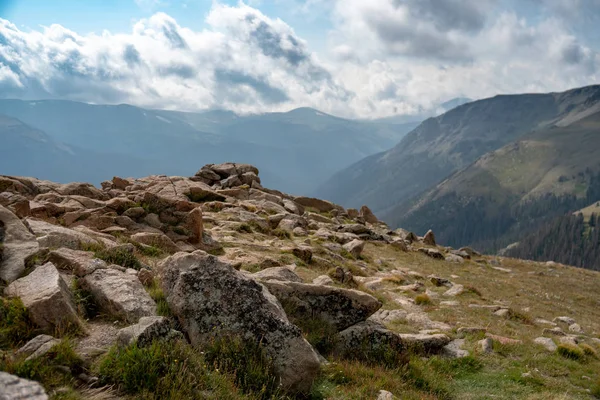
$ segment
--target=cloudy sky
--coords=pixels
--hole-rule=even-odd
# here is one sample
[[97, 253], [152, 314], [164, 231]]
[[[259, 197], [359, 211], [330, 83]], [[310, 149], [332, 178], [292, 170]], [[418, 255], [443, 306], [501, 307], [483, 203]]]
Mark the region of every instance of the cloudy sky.
[[561, 91], [574, 87], [600, 83], [600, 0], [247, 0], [242, 2], [222, 0], [0, 0], [0, 97], [30, 99], [55, 98], [106, 104], [128, 103], [146, 107], [188, 110], [223, 108], [245, 113], [287, 110], [306, 105], [340, 116], [370, 118], [419, 112], [456, 97], [482, 98], [504, 93]]

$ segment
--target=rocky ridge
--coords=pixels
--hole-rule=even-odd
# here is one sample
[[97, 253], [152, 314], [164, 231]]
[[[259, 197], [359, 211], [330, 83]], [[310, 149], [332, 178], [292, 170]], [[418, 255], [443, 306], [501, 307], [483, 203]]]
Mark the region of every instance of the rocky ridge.
[[[186, 340], [198, 349], [216, 337], [233, 336], [260, 343], [273, 365], [281, 387], [288, 393], [307, 394], [329, 360], [363, 358], [379, 351], [453, 358], [494, 351], [494, 346], [528, 342], [553, 352], [560, 343], [597, 345], [598, 323], [558, 317], [555, 322], [532, 320], [509, 302], [489, 299], [461, 278], [471, 266], [473, 274], [513, 277], [517, 274], [508, 259], [485, 257], [468, 248], [458, 250], [438, 246], [431, 230], [421, 237], [401, 229], [391, 230], [366, 207], [351, 210], [321, 199], [293, 196], [262, 187], [258, 169], [248, 164], [229, 163], [203, 166], [193, 177], [153, 176], [135, 179], [115, 177], [98, 188], [86, 183], [59, 184], [31, 178], [0, 176], [0, 271], [4, 299], [20, 298], [43, 337], [34, 338], [20, 353], [40, 357], [62, 336], [76, 330], [75, 351], [90, 363], [115, 345], [148, 344], [155, 340]], [[518, 321], [538, 327], [539, 337], [513, 338], [502, 327], [482, 327], [467, 317], [463, 322], [447, 315], [462, 314], [464, 308], [499, 321]], [[82, 308], [78, 296], [83, 292], [90, 297], [94, 312]], [[325, 336], [313, 341], [315, 320]], [[464, 338], [479, 336], [477, 344], [468, 348]], [[442, 274], [435, 271], [455, 268], [457, 274]], [[530, 263], [531, 268], [547, 268], [542, 264]], [[157, 289], [164, 293], [164, 300], [156, 296]]]

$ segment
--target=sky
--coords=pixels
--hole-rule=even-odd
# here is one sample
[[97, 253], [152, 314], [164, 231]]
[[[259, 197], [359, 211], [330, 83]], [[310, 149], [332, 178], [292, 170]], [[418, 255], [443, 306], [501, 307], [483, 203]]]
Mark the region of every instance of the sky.
[[26, 99], [60, 99], [102, 104], [131, 104], [144, 107], [193, 111], [218, 108], [243, 113], [285, 111], [298, 107], [312, 107], [341, 117], [368, 118], [417, 114], [456, 97], [481, 98], [510, 93], [562, 91], [571, 88], [600, 83], [600, 0], [201, 0], [0, 0], [0, 97]]

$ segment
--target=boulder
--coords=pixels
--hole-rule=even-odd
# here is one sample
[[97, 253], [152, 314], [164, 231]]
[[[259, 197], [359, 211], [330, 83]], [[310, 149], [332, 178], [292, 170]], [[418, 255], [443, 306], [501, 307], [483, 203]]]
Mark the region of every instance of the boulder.
[[338, 331], [365, 320], [383, 306], [381, 302], [369, 294], [356, 290], [327, 286], [294, 282], [269, 281], [264, 283], [268, 290], [285, 306], [290, 318], [295, 319], [317, 318], [327, 323]]
[[458, 264], [462, 264], [465, 262], [463, 257], [460, 256], [455, 254], [448, 254], [445, 258], [446, 262], [454, 263]]
[[294, 272], [292, 267], [288, 266], [282, 267], [275, 267], [267, 268], [263, 270], [256, 273], [252, 274], [252, 278], [264, 281], [274, 280], [279, 281], [302, 282], [302, 279]]
[[313, 279], [312, 283], [317, 285], [330, 286], [334, 285], [334, 281], [327, 275], [321, 275]]
[[202, 207], [197, 207], [188, 213], [186, 220], [186, 224], [188, 229], [191, 233], [189, 241], [196, 244], [201, 242], [204, 233]]
[[334, 342], [335, 343], [333, 352], [338, 356], [350, 358], [359, 357], [361, 353], [368, 352], [375, 352], [383, 350], [392, 349], [393, 351], [402, 352], [406, 350], [406, 346], [398, 334], [389, 330], [379, 323], [368, 320], [349, 327], [336, 335]]
[[191, 253], [178, 253], [164, 260], [159, 267], [162, 272], [162, 285], [170, 308], [194, 345], [199, 345], [216, 337], [232, 335], [261, 343], [267, 354], [273, 361], [275, 370], [284, 389], [293, 392], [308, 393], [319, 371], [320, 365], [319, 358], [310, 345], [302, 336], [301, 331], [289, 322], [277, 299], [268, 292], [265, 287], [235, 269], [230, 265], [202, 251]]
[[0, 400], [47, 400], [49, 398], [41, 384], [37, 382], [21, 378], [4, 372], [0, 372]]
[[51, 262], [38, 267], [28, 275], [11, 283], [5, 291], [5, 295], [12, 297], [19, 297], [29, 312], [34, 323], [35, 323], [47, 332], [54, 333], [55, 329], [63, 330], [70, 327], [81, 328], [82, 326], [73, 303], [71, 294], [67, 285], [61, 277], [55, 266]]
[[156, 304], [148, 294], [141, 283], [136, 276], [116, 269], [108, 268], [110, 269], [98, 269], [82, 278], [79, 283], [90, 292], [95, 302], [103, 312], [117, 318], [122, 319], [130, 323], [137, 323], [140, 318], [146, 316], [152, 316], [156, 315]]
[[148, 232], [140, 232], [131, 236], [131, 240], [143, 244], [157, 247], [165, 251], [173, 253], [179, 251], [178, 246], [168, 237], [164, 234], [160, 233]]
[[144, 347], [151, 344], [154, 340], [168, 337], [171, 331], [170, 321], [166, 318], [161, 316], [153, 316], [149, 317], [144, 317], [140, 318], [138, 323], [134, 325], [120, 329], [117, 338], [117, 343], [122, 346], [128, 346], [136, 343], [138, 347]]
[[450, 289], [443, 293], [444, 296], [449, 296], [454, 297], [460, 295], [464, 293], [464, 286], [459, 284], [454, 284]]
[[292, 199], [297, 203], [304, 207], [311, 208], [316, 210], [320, 212], [328, 212], [333, 210], [339, 207], [329, 201], [308, 197], [300, 196]]
[[365, 244], [365, 242], [361, 240], [356, 239], [352, 241], [343, 245], [342, 247], [352, 255], [353, 257], [358, 258], [361, 254], [364, 248]]
[[378, 218], [377, 218], [368, 206], [364, 205], [360, 209], [359, 213], [359, 217], [361, 217], [367, 222], [373, 224], [375, 224], [379, 222]]
[[549, 352], [553, 352], [557, 350], [558, 346], [555, 343], [551, 338], [543, 337], [539, 337], [534, 339], [534, 343], [535, 343], [542, 346], [548, 350]]
[[405, 310], [379, 310], [370, 317], [369, 316], [369, 320], [370, 320], [383, 324], [391, 323], [405, 320], [408, 314]]
[[406, 252], [409, 250], [408, 247], [407, 242], [403, 239], [396, 239], [391, 242], [391, 246], [402, 251]]
[[90, 265], [93, 259], [93, 253], [84, 251], [74, 250], [67, 248], [61, 248], [50, 251], [48, 255], [48, 261], [52, 262], [58, 269], [71, 271], [77, 276], [83, 276], [90, 272]]
[[443, 353], [446, 357], [453, 358], [461, 358], [469, 356], [469, 352], [462, 348], [465, 343], [465, 339], [455, 339], [443, 347]]
[[423, 243], [430, 246], [436, 246], [436, 243], [435, 236], [432, 230], [429, 230], [425, 235], [423, 238]]
[[287, 211], [297, 215], [301, 215], [304, 214], [304, 207], [291, 200], [283, 198], [282, 202], [284, 207]]
[[418, 251], [432, 258], [437, 259], [444, 260], [445, 258], [443, 254], [439, 250], [430, 248], [419, 248]]
[[16, 215], [6, 208], [0, 205], [0, 280], [8, 283], [12, 282], [21, 276], [25, 270], [27, 259], [32, 256], [39, 250], [39, 246], [34, 235], [26, 227]]
[[305, 246], [300, 246], [298, 247], [294, 247], [292, 250], [292, 254], [304, 262], [308, 264], [312, 261], [313, 251], [312, 253], [312, 248]]
[[32, 339], [28, 342], [16, 352], [16, 356], [22, 356], [26, 357], [25, 361], [34, 360], [48, 353], [55, 345], [60, 344], [60, 340], [48, 335], [39, 335]]
[[57, 248], [64, 247], [76, 250], [80, 249], [83, 244], [90, 245], [100, 245], [99, 241], [79, 231], [48, 223], [44, 221], [28, 218], [27, 222], [32, 231], [37, 237], [37, 241], [41, 247]]

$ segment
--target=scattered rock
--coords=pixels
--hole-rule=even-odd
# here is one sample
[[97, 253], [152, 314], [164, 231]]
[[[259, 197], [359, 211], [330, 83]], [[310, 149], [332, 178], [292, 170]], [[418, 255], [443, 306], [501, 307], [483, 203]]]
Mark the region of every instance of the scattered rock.
[[583, 333], [583, 330], [579, 324], [575, 323], [570, 325], [569, 324], [568, 330], [573, 333], [579, 333], [577, 334]]
[[502, 308], [492, 313], [497, 316], [506, 318], [507, 317], [510, 315], [510, 310], [505, 308]]
[[119, 330], [117, 338], [118, 343], [123, 346], [128, 346], [137, 343], [137, 347], [144, 347], [152, 343], [153, 340], [167, 337], [171, 331], [170, 323], [165, 317], [159, 316], [152, 316], [150, 317], [142, 317], [137, 324], [124, 328]]
[[292, 254], [304, 262], [308, 264], [310, 264], [312, 260], [313, 254], [312, 250], [310, 247], [302, 246], [300, 247], [296, 247], [292, 249]]
[[365, 242], [357, 239], [345, 244], [345, 245], [341, 246], [353, 256], [353, 257], [358, 258], [362, 252], [364, 248]]
[[48, 396], [40, 383], [21, 378], [4, 372], [0, 372], [0, 400], [48, 400]]
[[407, 252], [408, 250], [408, 246], [405, 240], [403, 239], [396, 239], [391, 242], [391, 246], [402, 251]]
[[264, 283], [267, 288], [288, 310], [288, 316], [295, 319], [317, 318], [327, 323], [339, 331], [357, 323], [365, 320], [379, 309], [382, 304], [374, 297], [358, 290], [346, 289], [328, 286], [290, 282], [269, 281]]
[[137, 323], [140, 318], [146, 316], [154, 316], [156, 313], [156, 305], [150, 297], [142, 285], [137, 276], [128, 274], [115, 269], [98, 269], [80, 280], [80, 284], [90, 292], [96, 303], [102, 311], [116, 318], [120, 318], [130, 323]]
[[264, 281], [274, 280], [279, 281], [302, 282], [302, 279], [294, 272], [292, 267], [288, 266], [278, 267], [267, 268], [263, 270], [256, 273], [252, 274], [252, 278]]
[[377, 218], [368, 206], [364, 205], [360, 209], [359, 213], [359, 217], [361, 217], [367, 222], [373, 224], [375, 224], [379, 222], [378, 218]]
[[48, 335], [39, 335], [32, 339], [28, 342], [16, 352], [16, 356], [25, 356], [27, 361], [34, 360], [46, 354], [51, 348], [60, 343], [58, 339]]
[[488, 354], [493, 352], [493, 341], [492, 339], [488, 337], [481, 340], [477, 342], [479, 348], [483, 353], [487, 353]]
[[39, 246], [34, 235], [26, 227], [16, 215], [6, 208], [0, 205], [0, 228], [2, 231], [2, 240], [0, 240], [0, 280], [8, 283], [12, 282], [21, 276], [25, 270], [27, 259], [32, 256], [39, 250]]
[[19, 297], [29, 312], [33, 321], [44, 330], [52, 333], [56, 330], [64, 332], [68, 328], [81, 328], [82, 324], [77, 315], [68, 286], [61, 277], [55, 266], [51, 262], [38, 267], [28, 275], [11, 283], [5, 291], [5, 295], [12, 297]]
[[469, 351], [462, 349], [465, 343], [465, 339], [455, 339], [443, 347], [443, 354], [448, 357], [453, 358], [463, 358], [469, 356]]
[[216, 336], [239, 335], [249, 340], [260, 342], [273, 360], [275, 370], [279, 377], [284, 388], [291, 391], [307, 393], [318, 373], [320, 366], [318, 357], [308, 342], [303, 338], [300, 330], [289, 322], [278, 301], [265, 288], [252, 279], [245, 276], [230, 265], [202, 251], [191, 253], [178, 253], [162, 261], [161, 265], [163, 289], [166, 295], [168, 304], [193, 344], [197, 345]]
[[369, 320], [375, 321], [382, 324], [393, 323], [393, 322], [405, 320], [408, 314], [405, 310], [379, 310], [370, 317], [369, 316]]
[[444, 260], [445, 258], [443, 254], [439, 250], [430, 248], [419, 248], [418, 251], [432, 258], [437, 259]]
[[321, 275], [314, 279], [312, 283], [317, 285], [330, 286], [334, 285], [334, 281], [327, 275]]
[[27, 222], [32, 231], [37, 237], [37, 241], [41, 247], [56, 248], [64, 247], [76, 250], [80, 249], [82, 244], [93, 245], [100, 245], [99, 241], [90, 237], [85, 234], [78, 231], [51, 224], [43, 221], [28, 218]]
[[453, 297], [460, 295], [464, 293], [464, 286], [460, 284], [454, 284], [449, 290], [443, 293], [444, 296], [448, 296]]
[[534, 338], [534, 343], [538, 344], [546, 348], [548, 351], [553, 352], [557, 350], [557, 346], [551, 338], [543, 337], [539, 337], [535, 339]]
[[425, 354], [439, 354], [445, 346], [450, 343], [451, 339], [445, 334], [398, 334], [398, 335], [406, 346]]
[[378, 394], [377, 400], [394, 400], [394, 397], [392, 393], [388, 391], [384, 390], [380, 390]]
[[436, 243], [435, 236], [432, 230], [429, 230], [425, 235], [423, 238], [423, 243], [430, 246], [436, 246]]
[[446, 261], [451, 263], [462, 264], [465, 262], [463, 257], [460, 256], [455, 254], [447, 254], [445, 258]]
[[445, 286], [449, 287], [453, 286], [452, 282], [447, 279], [439, 277], [434, 275], [427, 276], [433, 285], [434, 284], [437, 287]]
[[179, 251], [178, 247], [170, 238], [165, 235], [161, 233], [145, 232], [140, 232], [131, 236], [131, 240], [138, 243], [157, 247], [171, 253]]
[[566, 334], [561, 328], [557, 327], [553, 328], [545, 328], [543, 331], [543, 335], [560, 336], [566, 336]]

